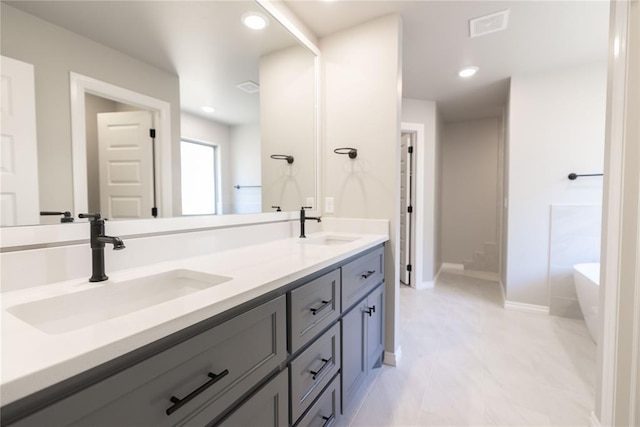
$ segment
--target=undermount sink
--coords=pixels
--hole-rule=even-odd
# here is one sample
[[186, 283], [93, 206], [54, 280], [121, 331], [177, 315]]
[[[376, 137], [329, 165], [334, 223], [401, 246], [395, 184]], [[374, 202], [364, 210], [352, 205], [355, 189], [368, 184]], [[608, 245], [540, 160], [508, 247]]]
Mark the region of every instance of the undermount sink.
[[325, 235], [311, 238], [309, 238], [306, 240], [300, 240], [301, 243], [317, 245], [332, 246], [336, 245], [340, 245], [352, 242], [357, 240], [361, 237], [344, 236], [336, 235]]
[[203, 273], [185, 269], [178, 269], [139, 278], [122, 281], [109, 281], [96, 284], [94, 288], [18, 305], [8, 308], [7, 311], [22, 320], [48, 334], [59, 334], [68, 332], [124, 315], [191, 294], [223, 283], [233, 279], [229, 277]]

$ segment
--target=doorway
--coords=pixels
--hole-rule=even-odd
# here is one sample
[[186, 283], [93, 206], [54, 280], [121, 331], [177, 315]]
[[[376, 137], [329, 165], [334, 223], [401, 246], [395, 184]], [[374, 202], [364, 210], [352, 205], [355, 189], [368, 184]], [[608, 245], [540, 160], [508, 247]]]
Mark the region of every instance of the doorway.
[[155, 159], [153, 163], [156, 185], [157, 217], [171, 217], [173, 213], [172, 202], [172, 189], [171, 180], [172, 176], [171, 143], [170, 103], [95, 79], [71, 72], [70, 79], [72, 134], [73, 195], [73, 208], [76, 213], [88, 211], [89, 204], [88, 197], [88, 175], [86, 129], [86, 116], [85, 95], [90, 94], [121, 103], [131, 105], [137, 109], [146, 110], [152, 112], [157, 147]]

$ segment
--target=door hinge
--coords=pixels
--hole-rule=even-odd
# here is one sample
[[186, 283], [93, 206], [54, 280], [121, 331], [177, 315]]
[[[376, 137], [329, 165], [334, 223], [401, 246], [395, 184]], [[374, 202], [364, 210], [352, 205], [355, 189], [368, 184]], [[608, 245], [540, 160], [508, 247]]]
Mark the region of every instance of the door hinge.
[[158, 210], [157, 207], [152, 207], [151, 211], [152, 217], [156, 218], [158, 214]]
[[411, 154], [414, 152], [414, 148], [413, 146], [409, 146], [408, 149], [408, 153]]
[[156, 130], [154, 129], [150, 129], [150, 136], [151, 138], [155, 138], [156, 136]]
[[413, 207], [412, 206], [408, 206], [407, 208], [407, 212], [410, 213], [414, 212], [413, 211]]
[[412, 265], [410, 264], [409, 263], [406, 267], [406, 271], [411, 272], [412, 270]]

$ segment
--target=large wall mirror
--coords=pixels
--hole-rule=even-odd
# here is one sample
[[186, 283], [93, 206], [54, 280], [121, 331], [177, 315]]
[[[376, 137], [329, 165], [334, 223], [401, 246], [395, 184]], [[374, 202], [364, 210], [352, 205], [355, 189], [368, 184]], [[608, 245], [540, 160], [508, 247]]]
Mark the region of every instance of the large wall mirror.
[[[45, 216], [40, 213], [70, 211], [75, 218], [81, 211], [98, 211], [111, 219], [123, 219], [296, 210], [317, 200], [317, 56], [255, 1], [5, 1], [1, 2], [2, 108], [2, 226], [61, 223], [63, 216]], [[260, 30], [248, 28], [242, 20], [252, 14], [264, 18], [266, 26]], [[25, 117], [16, 119], [15, 133], [8, 124], [20, 109], [27, 111]], [[32, 146], [17, 143], [31, 138]]]

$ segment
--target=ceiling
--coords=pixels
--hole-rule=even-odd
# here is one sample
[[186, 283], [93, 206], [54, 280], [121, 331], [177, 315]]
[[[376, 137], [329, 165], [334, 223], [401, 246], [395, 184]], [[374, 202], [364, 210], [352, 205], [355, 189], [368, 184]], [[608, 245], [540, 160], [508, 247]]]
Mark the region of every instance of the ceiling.
[[[510, 76], [538, 72], [607, 59], [609, 1], [450, 1], [287, 0], [286, 4], [319, 38], [390, 13], [400, 13], [403, 23], [403, 97], [436, 101], [444, 120], [453, 121], [499, 115], [507, 97]], [[249, 0], [219, 1], [11, 1], [7, 3], [158, 67], [179, 75], [183, 109], [205, 116], [199, 107], [210, 103], [218, 110], [208, 118], [231, 124], [255, 121], [259, 113], [256, 97], [240, 92], [234, 85], [247, 80], [258, 81], [259, 55], [293, 44], [292, 36], [274, 21], [265, 33], [257, 33], [242, 27], [239, 18], [246, 10], [260, 8]], [[504, 10], [510, 9], [507, 30], [471, 39], [468, 26], [469, 19]], [[465, 65], [477, 65], [480, 69], [475, 77], [462, 80], [456, 72]]]
[[[361, 23], [395, 12], [401, 15], [403, 24], [403, 97], [436, 101], [444, 120], [453, 121], [495, 116], [499, 114], [506, 101], [509, 87], [509, 77], [567, 67], [597, 61], [607, 61], [609, 1], [433, 1], [303, 0], [287, 0], [286, 5], [320, 38]], [[506, 30], [471, 39], [469, 35], [469, 19], [509, 9], [508, 25]], [[469, 79], [462, 79], [456, 75], [463, 66], [474, 65], [480, 67], [477, 75]]]
[[[215, 1], [68, 1], [48, 0], [42, 1], [20, 0], [3, 2], [66, 29], [171, 73], [179, 75], [182, 110], [227, 124], [257, 123], [259, 119], [259, 94], [249, 94], [238, 89], [236, 85], [249, 80], [259, 82], [259, 63], [261, 55], [298, 44], [295, 38], [272, 18], [266, 28], [259, 32], [246, 28], [241, 22], [242, 15], [250, 11], [265, 13], [253, 0]], [[204, 104], [217, 108], [213, 114], [204, 113], [201, 108]]]

